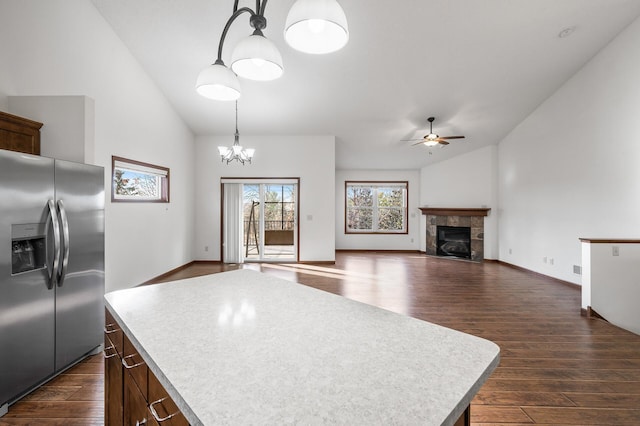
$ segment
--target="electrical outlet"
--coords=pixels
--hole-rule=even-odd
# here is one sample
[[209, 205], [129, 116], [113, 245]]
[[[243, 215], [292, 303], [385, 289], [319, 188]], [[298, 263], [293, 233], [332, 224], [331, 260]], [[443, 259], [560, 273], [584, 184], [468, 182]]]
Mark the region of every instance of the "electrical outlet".
[[546, 265], [547, 261], [547, 257], [545, 257], [547, 256], [543, 257], [543, 263], [545, 263]]
[[549, 264], [552, 265], [554, 265], [554, 259], [552, 258], [549, 259]]
[[619, 246], [612, 246], [612, 255], [615, 256], [619, 256]]
[[573, 273], [579, 275], [583, 274], [582, 273], [582, 269], [581, 266], [577, 265], [573, 265]]
[[209, 246], [208, 245], [204, 247], [204, 251], [207, 252], [209, 251]]
[[510, 255], [511, 253], [512, 255], [512, 250], [510, 247], [508, 251]]

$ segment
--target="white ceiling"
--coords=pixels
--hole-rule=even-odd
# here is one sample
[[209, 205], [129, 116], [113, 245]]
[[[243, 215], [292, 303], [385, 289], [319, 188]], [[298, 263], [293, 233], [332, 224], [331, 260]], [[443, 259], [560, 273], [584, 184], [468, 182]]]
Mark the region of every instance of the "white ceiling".
[[[266, 7], [266, 36], [277, 44], [283, 57], [285, 72], [281, 79], [270, 82], [241, 81], [243, 94], [239, 101], [239, 127], [241, 135], [290, 134], [335, 134], [337, 169], [413, 169], [498, 142], [640, 14], [640, 0], [339, 0], [349, 21], [350, 41], [342, 51], [327, 55], [307, 55], [291, 49], [282, 39], [285, 17], [294, 0], [270, 0]], [[194, 133], [198, 135], [219, 134], [232, 135], [234, 130], [234, 103], [218, 102], [199, 97], [194, 88], [198, 72], [216, 59], [220, 34], [233, 8], [233, 0], [91, 0]], [[425, 135], [428, 116], [435, 116], [434, 131], [442, 135], [467, 135], [444, 148], [430, 149], [401, 140]], [[222, 56], [228, 65], [235, 41], [251, 33], [246, 13], [231, 26]], [[566, 27], [576, 27], [572, 35], [563, 39], [557, 35]], [[254, 1], [240, 0], [240, 6], [256, 7]], [[544, 134], [544, 123], [540, 123], [541, 138]]]

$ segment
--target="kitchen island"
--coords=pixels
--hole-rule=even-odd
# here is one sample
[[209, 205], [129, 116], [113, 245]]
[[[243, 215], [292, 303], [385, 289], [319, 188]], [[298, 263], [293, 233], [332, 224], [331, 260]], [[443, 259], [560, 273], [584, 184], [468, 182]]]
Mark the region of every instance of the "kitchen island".
[[[115, 321], [107, 327], [108, 334], [119, 328], [140, 359], [123, 360], [125, 377], [131, 367], [144, 363], [148, 368], [149, 386], [148, 406], [154, 406], [150, 382], [157, 380], [188, 422], [193, 425], [244, 424], [314, 424], [385, 425], [390, 424], [449, 425], [468, 418], [468, 407], [475, 394], [499, 363], [499, 346], [486, 340], [251, 270], [236, 270], [212, 275], [112, 292], [105, 296], [108, 317]], [[106, 377], [106, 395], [113, 395], [112, 382]], [[127, 410], [125, 402], [124, 417], [136, 423]], [[107, 409], [115, 403], [107, 401]]]

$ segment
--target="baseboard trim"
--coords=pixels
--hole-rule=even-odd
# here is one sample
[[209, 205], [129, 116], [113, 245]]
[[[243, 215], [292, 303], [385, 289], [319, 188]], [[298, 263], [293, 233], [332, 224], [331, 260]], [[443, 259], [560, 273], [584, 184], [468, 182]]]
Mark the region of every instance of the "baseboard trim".
[[502, 265], [510, 267], [524, 272], [551, 280], [560, 284], [568, 286], [576, 289], [581, 290], [581, 285], [570, 282], [563, 280], [547, 275], [534, 271], [500, 260], [496, 260], [491, 262], [496, 262]]
[[590, 319], [598, 319], [602, 320], [606, 322], [610, 322], [594, 310], [591, 306], [587, 306], [587, 309], [581, 308], [581, 315], [586, 317]]

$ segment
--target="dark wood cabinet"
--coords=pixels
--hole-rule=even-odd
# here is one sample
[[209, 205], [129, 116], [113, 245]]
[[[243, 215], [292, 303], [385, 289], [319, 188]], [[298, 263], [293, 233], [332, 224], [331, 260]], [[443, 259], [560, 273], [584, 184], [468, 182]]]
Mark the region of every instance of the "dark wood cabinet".
[[141, 356], [108, 310], [106, 310], [105, 345], [105, 426], [133, 426], [137, 425], [154, 426], [188, 426], [189, 423], [153, 373], [147, 366]]
[[105, 317], [105, 364], [105, 373], [104, 377], [105, 385], [105, 426], [119, 426], [123, 425], [123, 390], [124, 392], [122, 358], [123, 336], [122, 331], [113, 319], [110, 313], [106, 310]]
[[40, 129], [44, 124], [35, 121], [3, 112], [0, 111], [0, 149], [15, 151], [31, 154], [40, 155]]

